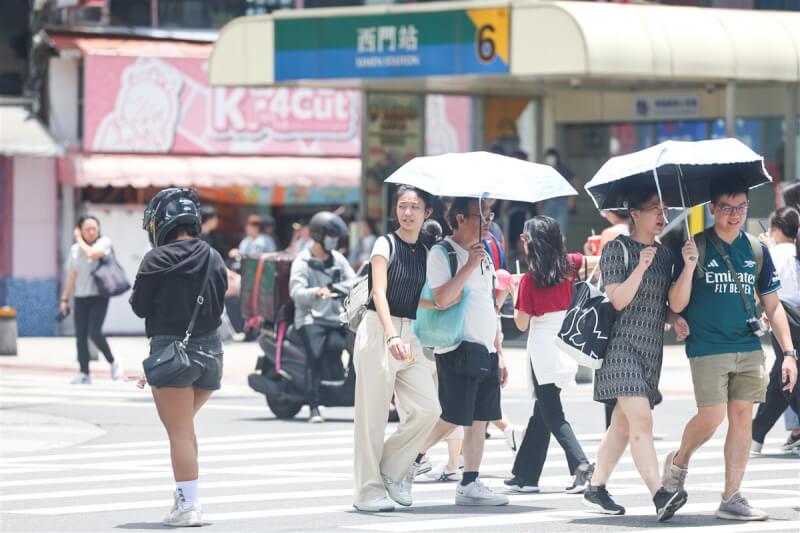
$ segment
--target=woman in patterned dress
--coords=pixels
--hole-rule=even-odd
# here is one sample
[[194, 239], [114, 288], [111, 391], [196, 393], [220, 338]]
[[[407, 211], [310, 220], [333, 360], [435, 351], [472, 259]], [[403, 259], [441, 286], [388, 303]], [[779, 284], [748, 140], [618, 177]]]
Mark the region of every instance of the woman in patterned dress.
[[[615, 404], [610, 426], [598, 450], [596, 470], [584, 495], [585, 506], [605, 514], [624, 514], [625, 509], [613, 501], [604, 487], [629, 442], [634, 462], [653, 499], [659, 521], [668, 519], [686, 502], [686, 493], [682, 491], [671, 493], [662, 487], [653, 438], [652, 408], [662, 400], [658, 388], [663, 355], [664, 324], [667, 317], [667, 298], [673, 263], [670, 251], [655, 240], [666, 225], [665, 209], [654, 188], [630, 191], [627, 203], [631, 218], [631, 235], [618, 237], [603, 248], [600, 267], [607, 296], [619, 313], [612, 329], [603, 366], [595, 374], [594, 400]], [[676, 324], [676, 330], [685, 333], [688, 327], [685, 322]]]

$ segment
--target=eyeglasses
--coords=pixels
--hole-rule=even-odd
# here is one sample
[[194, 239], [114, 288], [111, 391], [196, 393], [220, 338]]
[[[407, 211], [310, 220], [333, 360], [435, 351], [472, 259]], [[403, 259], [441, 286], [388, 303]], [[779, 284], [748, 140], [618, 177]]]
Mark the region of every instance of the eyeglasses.
[[738, 206], [733, 206], [725, 205], [719, 206], [720, 212], [726, 216], [730, 216], [735, 213], [739, 215], [744, 215], [748, 210], [749, 206], [749, 202], [746, 202]]
[[479, 218], [484, 222], [491, 222], [493, 221], [495, 217], [495, 213], [490, 211], [486, 214], [482, 216], [483, 215], [472, 213], [467, 214], [464, 216], [468, 218], [472, 217], [476, 217]]

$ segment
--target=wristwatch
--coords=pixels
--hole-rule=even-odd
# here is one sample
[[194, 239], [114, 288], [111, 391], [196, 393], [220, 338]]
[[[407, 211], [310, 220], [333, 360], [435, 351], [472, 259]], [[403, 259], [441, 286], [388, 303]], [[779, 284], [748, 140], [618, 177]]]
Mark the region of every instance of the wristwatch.
[[796, 362], [798, 361], [798, 357], [796, 349], [792, 349], [794, 350], [787, 350], [783, 352], [784, 357], [792, 357]]

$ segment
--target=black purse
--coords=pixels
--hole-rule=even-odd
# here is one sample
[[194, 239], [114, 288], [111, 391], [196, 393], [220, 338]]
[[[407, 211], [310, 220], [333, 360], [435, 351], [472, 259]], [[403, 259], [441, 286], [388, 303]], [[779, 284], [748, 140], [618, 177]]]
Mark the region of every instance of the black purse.
[[122, 267], [116, 259], [112, 248], [111, 253], [108, 255], [99, 259], [98, 264], [92, 273], [93, 278], [97, 286], [99, 295], [105, 297], [111, 297], [119, 295], [130, 289], [131, 285]]
[[494, 366], [492, 362], [491, 356], [487, 348], [481, 344], [468, 341], [463, 341], [452, 355], [454, 356], [454, 371], [461, 376], [474, 378], [480, 381], [494, 375]]
[[157, 388], [167, 385], [177, 377], [191, 368], [192, 364], [186, 351], [186, 347], [189, 341], [201, 308], [204, 302], [204, 293], [209, 281], [212, 261], [212, 252], [210, 248], [204, 276], [199, 295], [197, 296], [191, 319], [186, 331], [185, 336], [182, 340], [175, 340], [163, 348], [145, 358], [142, 364], [147, 382], [153, 387]]

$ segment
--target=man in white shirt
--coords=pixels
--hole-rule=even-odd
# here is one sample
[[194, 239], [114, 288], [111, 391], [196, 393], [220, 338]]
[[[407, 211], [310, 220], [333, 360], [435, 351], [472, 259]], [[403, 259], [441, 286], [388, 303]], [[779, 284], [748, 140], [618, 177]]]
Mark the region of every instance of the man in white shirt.
[[[487, 422], [501, 419], [500, 388], [506, 383], [507, 375], [501, 347], [501, 334], [496, 316], [494, 297], [495, 275], [494, 268], [482, 243], [493, 217], [486, 204], [480, 206], [477, 199], [456, 198], [447, 217], [455, 232], [447, 240], [454, 250], [457, 260], [457, 273], [451, 278], [450, 260], [440, 245], [433, 248], [429, 255], [427, 265], [427, 280], [434, 294], [436, 308], [444, 309], [459, 302], [465, 287], [469, 288], [465, 314], [463, 344], [436, 349], [439, 396], [443, 414], [426, 442], [425, 451], [433, 446], [458, 426], [464, 426], [464, 471], [462, 479], [457, 488], [455, 501], [457, 505], [484, 505], [493, 506], [509, 504], [506, 495], [497, 494], [480, 482], [479, 473], [484, 447]], [[464, 354], [463, 349], [469, 344], [487, 351], [490, 368], [489, 377], [479, 378], [467, 376], [455, 367]], [[424, 456], [422, 452], [417, 458], [418, 464]]]

